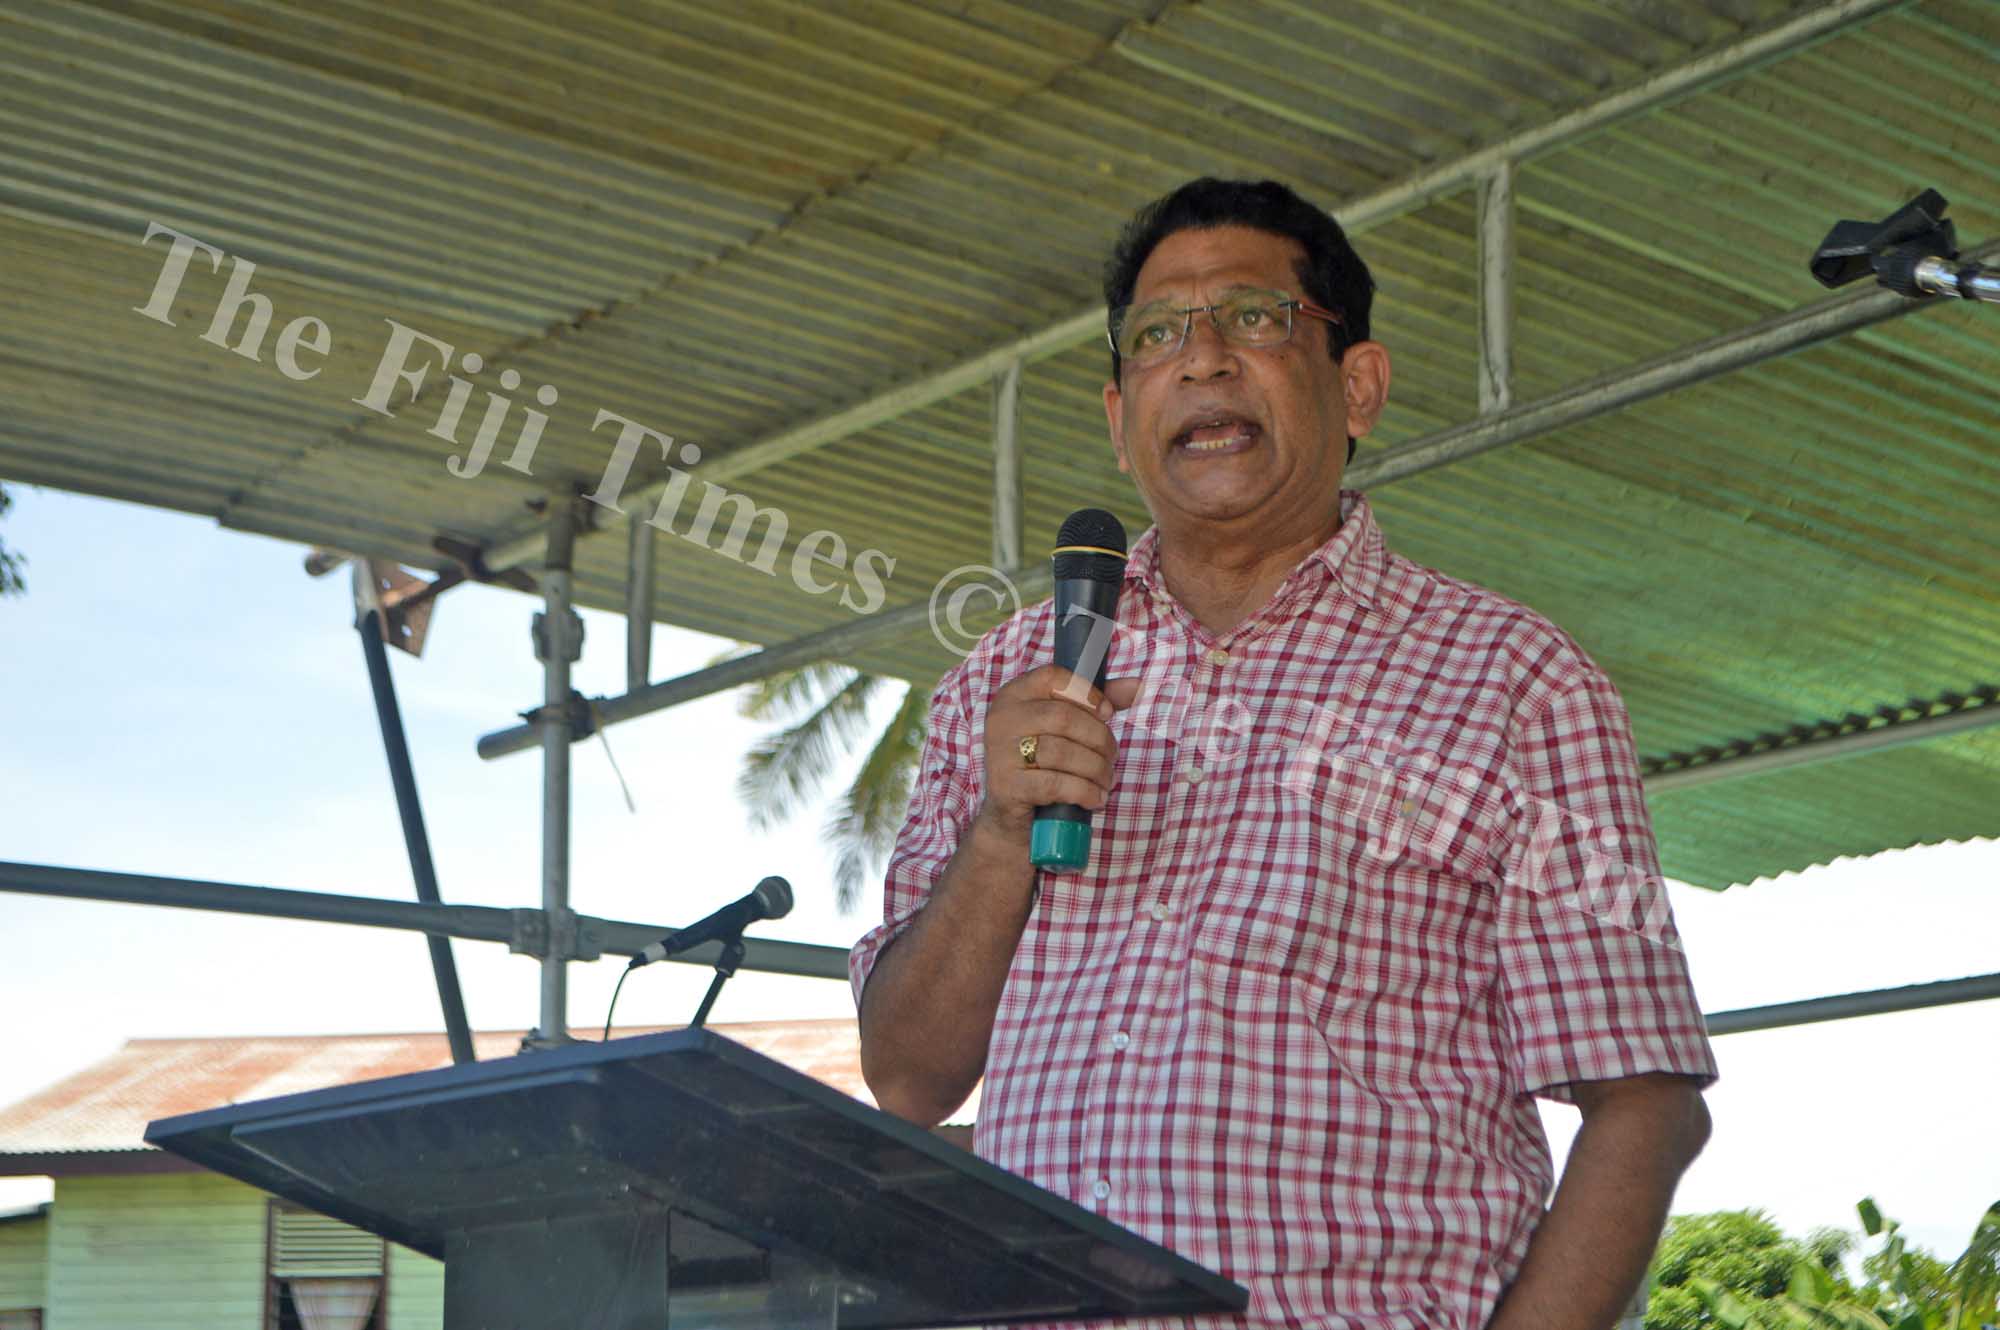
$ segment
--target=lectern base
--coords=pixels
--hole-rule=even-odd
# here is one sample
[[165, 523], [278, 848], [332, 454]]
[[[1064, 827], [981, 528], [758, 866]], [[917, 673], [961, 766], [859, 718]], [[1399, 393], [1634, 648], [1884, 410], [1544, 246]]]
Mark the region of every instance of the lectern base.
[[[735, 1262], [699, 1252], [691, 1263], [686, 1248], [713, 1243], [716, 1231], [687, 1216], [648, 1204], [618, 1210], [492, 1225], [447, 1234], [444, 1330], [730, 1330], [762, 1326], [774, 1330], [837, 1330], [842, 1286], [837, 1276], [791, 1267], [774, 1280], [763, 1261], [752, 1262], [742, 1283], [713, 1282]], [[671, 1269], [706, 1275], [673, 1292]]]
[[668, 1325], [670, 1222], [665, 1208], [638, 1209], [526, 1221], [450, 1233], [447, 1237], [444, 1330], [543, 1330], [563, 1326], [589, 1326], [612, 1330], [659, 1330]]

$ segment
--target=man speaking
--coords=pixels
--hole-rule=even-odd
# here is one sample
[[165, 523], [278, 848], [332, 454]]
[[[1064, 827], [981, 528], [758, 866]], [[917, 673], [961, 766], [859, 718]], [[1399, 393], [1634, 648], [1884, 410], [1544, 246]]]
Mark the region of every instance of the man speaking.
[[[1155, 519], [1128, 559], [1104, 693], [1050, 664], [1050, 603], [1017, 613], [940, 682], [911, 807], [888, 871], [884, 919], [851, 956], [866, 1077], [883, 1108], [925, 1125], [943, 1121], [985, 1076], [975, 1140], [980, 1155], [1250, 1287], [1249, 1312], [1216, 1324], [1407, 1330], [1607, 1330], [1641, 1279], [1678, 1179], [1709, 1131], [1700, 1093], [1715, 1068], [1665, 903], [1627, 719], [1610, 682], [1564, 633], [1522, 606], [1392, 554], [1364, 496], [1339, 488], [1353, 442], [1376, 423], [1391, 385], [1388, 350], [1368, 338], [1372, 280], [1335, 222], [1282, 185], [1196, 180], [1140, 211], [1122, 235], [1105, 274], [1112, 376], [1103, 393], [1112, 449]], [[1078, 871], [1036, 873], [1028, 854], [1036, 807], [1068, 803], [1094, 814], [1088, 863]], [[1574, 1101], [1584, 1121], [1557, 1191], [1534, 1096]]]

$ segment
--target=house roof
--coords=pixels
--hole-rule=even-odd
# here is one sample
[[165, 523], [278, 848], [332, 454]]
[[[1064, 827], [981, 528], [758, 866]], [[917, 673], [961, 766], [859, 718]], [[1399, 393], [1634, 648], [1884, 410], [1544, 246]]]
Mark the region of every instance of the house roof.
[[[1096, 269], [1134, 208], [1195, 174], [1282, 178], [1353, 223], [1380, 285], [1374, 332], [1397, 356], [1393, 404], [1358, 463], [1479, 417], [1478, 197], [1462, 164], [1531, 140], [1514, 183], [1514, 403], [1525, 407], [1822, 299], [1805, 261], [1835, 219], [1883, 217], [1923, 184], [1943, 190], [1968, 248], [2000, 233], [1999, 7], [1975, 0], [1648, 0], [1647, 4], [1228, 0], [670, 4], [643, 12], [574, 0], [482, 12], [473, 37], [454, 11], [202, 3], [13, 5], [0, 21], [0, 81], [12, 123], [0, 191], [0, 351], [0, 476], [201, 514], [225, 526], [441, 570], [440, 537], [494, 551], [539, 528], [528, 503], [597, 488], [613, 452], [607, 410], [671, 437], [633, 455], [627, 499], [683, 465], [789, 518], [781, 552], [764, 568], [713, 552], [680, 526], [654, 543], [653, 618], [765, 645], [856, 620], [850, 606], [784, 577], [821, 531], [896, 560], [887, 604], [918, 609], [944, 573], [991, 558], [992, 374], [1020, 360], [1025, 527], [1031, 548], [1084, 503], [1145, 521], [1103, 438]], [[1620, 686], [1650, 771], [1994, 702], [2000, 494], [1991, 388], [2000, 318], [1966, 305], [1899, 318], [1377, 488], [1384, 527], [1404, 554], [1522, 600], [1569, 628]], [[1890, 847], [1988, 834], [2000, 792], [2000, 730], [1991, 727], [1866, 756], [1662, 793], [1653, 810], [1668, 873], [1710, 887]], [[363, 405], [393, 320], [482, 360], [480, 384], [512, 403], [491, 462], [463, 477], [487, 399], [448, 398], [440, 369], [390, 417]], [[166, 315], [140, 314], [168, 260], [162, 223], [256, 266], [249, 289], [274, 305], [258, 361], [202, 338], [232, 271], [195, 257]], [[845, 659], [927, 684], [953, 661], [918, 615]], [[617, 524], [577, 544], [576, 599], [612, 610], [625, 605], [629, 550]], [[281, 328], [318, 318], [332, 348], [288, 379], [274, 359]], [[532, 463], [504, 464], [541, 387], [559, 392]], [[814, 579], [859, 594], [853, 560]], [[1804, 38], [1758, 43], [1823, 18]]]
[[[44, 1173], [86, 1164], [86, 1156], [131, 1155], [128, 1166], [159, 1152], [142, 1141], [146, 1124], [157, 1118], [447, 1066], [452, 1059], [443, 1033], [396, 1034], [133, 1039], [111, 1056], [15, 1104], [0, 1109], [0, 1174]], [[863, 1101], [874, 1103], [860, 1074], [858, 1028], [851, 1019], [743, 1023], [713, 1026], [719, 1033]], [[475, 1033], [475, 1053], [481, 1061], [517, 1053], [522, 1031]], [[616, 1036], [643, 1034], [677, 1027], [620, 1027]]]

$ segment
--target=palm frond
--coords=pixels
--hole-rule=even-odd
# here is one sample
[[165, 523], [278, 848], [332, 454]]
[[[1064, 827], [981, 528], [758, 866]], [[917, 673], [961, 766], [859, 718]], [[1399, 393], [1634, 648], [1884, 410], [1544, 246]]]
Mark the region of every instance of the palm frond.
[[865, 724], [868, 700], [883, 681], [879, 676], [852, 673], [848, 680], [801, 720], [762, 739], [745, 755], [735, 788], [745, 803], [754, 827], [767, 830], [810, 801]]
[[815, 706], [847, 684], [858, 673], [848, 667], [828, 662], [818, 662], [800, 668], [778, 672], [743, 686], [739, 694], [738, 714], [753, 720], [779, 722], [790, 719], [807, 708]]
[[1966, 1249], [1952, 1264], [1949, 1271], [1957, 1302], [1956, 1317], [1970, 1313], [1977, 1317], [2000, 1305], [2000, 1202], [1996, 1202], [1982, 1216]]
[[863, 882], [883, 866], [894, 845], [919, 766], [926, 725], [928, 699], [921, 689], [909, 688], [896, 713], [866, 757], [854, 781], [831, 812], [822, 832], [822, 839], [834, 852], [836, 907], [845, 914], [858, 902]]

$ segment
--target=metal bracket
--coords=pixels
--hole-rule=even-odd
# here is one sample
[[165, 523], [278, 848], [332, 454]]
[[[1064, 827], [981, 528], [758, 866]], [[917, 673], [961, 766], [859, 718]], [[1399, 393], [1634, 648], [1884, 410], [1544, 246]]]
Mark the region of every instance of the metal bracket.
[[511, 910], [512, 932], [508, 942], [510, 953], [530, 956], [537, 959], [547, 958], [549, 951], [549, 932], [544, 912], [539, 909], [517, 908]]
[[503, 585], [531, 594], [539, 590], [538, 584], [532, 576], [519, 569], [493, 569], [488, 566], [478, 545], [440, 534], [432, 540], [432, 548], [449, 558], [462, 569], [464, 576], [479, 583]]
[[572, 914], [573, 925], [572, 948], [572, 959], [583, 961], [592, 961], [602, 958], [606, 949], [606, 940], [603, 920], [587, 915]]
[[512, 934], [508, 942], [510, 953], [526, 955], [539, 960], [555, 957], [566, 960], [591, 961], [601, 958], [604, 953], [603, 921], [566, 910], [557, 911], [553, 928], [549, 920], [549, 912], [539, 909], [511, 909]]
[[533, 616], [531, 632], [537, 661], [547, 664], [551, 659], [561, 659], [573, 664], [581, 658], [586, 627], [573, 609], [566, 609], [559, 618], [553, 619], [545, 612], [539, 612]]
[[356, 560], [353, 567], [353, 593], [357, 623], [379, 612], [383, 639], [388, 645], [402, 649], [414, 656], [421, 656], [436, 598], [443, 592], [465, 580], [462, 571], [448, 570], [427, 581], [411, 574], [392, 561]]
[[[572, 741], [586, 738], [597, 732], [598, 726], [592, 700], [573, 688], [566, 705], [562, 710], [562, 717], [569, 728]], [[535, 725], [551, 715], [551, 708], [544, 706], [516, 713], [526, 724]]]

